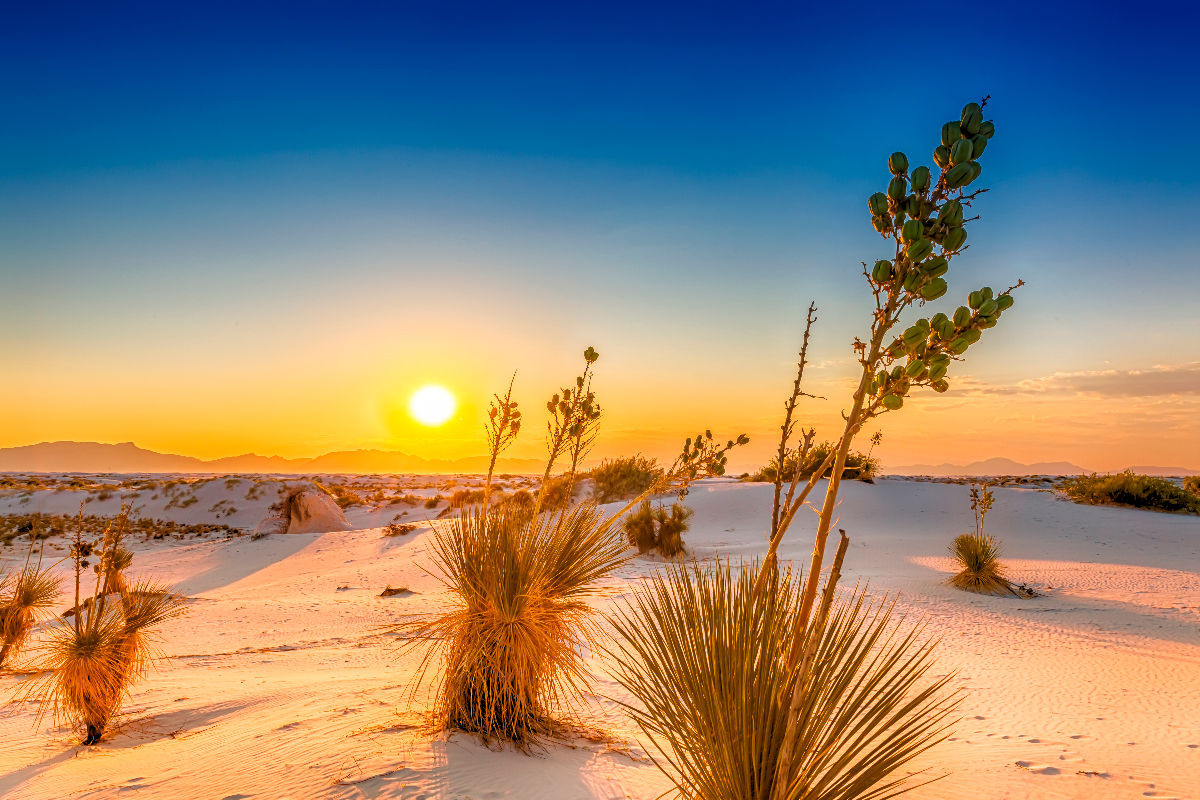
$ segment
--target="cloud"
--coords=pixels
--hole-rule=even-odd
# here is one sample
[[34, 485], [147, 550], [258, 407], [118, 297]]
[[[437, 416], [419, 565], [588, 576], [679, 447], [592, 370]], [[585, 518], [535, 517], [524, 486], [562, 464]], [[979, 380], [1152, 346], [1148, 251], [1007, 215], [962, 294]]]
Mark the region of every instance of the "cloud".
[[1081, 395], [1130, 398], [1200, 395], [1200, 361], [1176, 365], [1158, 365], [1144, 369], [1061, 372], [1040, 378], [1025, 380], [1013, 385], [1003, 386], [987, 385], [975, 380], [965, 379], [957, 383], [960, 388], [972, 394], [1013, 395]]

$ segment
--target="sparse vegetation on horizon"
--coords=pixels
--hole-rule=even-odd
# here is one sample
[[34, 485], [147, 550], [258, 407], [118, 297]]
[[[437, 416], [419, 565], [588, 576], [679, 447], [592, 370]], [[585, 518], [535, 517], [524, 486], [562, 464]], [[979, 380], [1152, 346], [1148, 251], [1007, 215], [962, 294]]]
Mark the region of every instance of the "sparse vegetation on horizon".
[[1060, 485], [1061, 490], [1071, 499], [1079, 503], [1095, 505], [1116, 505], [1165, 512], [1178, 512], [1200, 514], [1200, 497], [1164, 478], [1142, 475], [1127, 470], [1122, 472], [1108, 475], [1092, 474], [1066, 479]]
[[[821, 465], [825, 464], [827, 457], [834, 447], [833, 442], [821, 442], [813, 445], [804, 456], [802, 462], [800, 454], [794, 453], [784, 457], [782, 472], [778, 468], [779, 461], [777, 456], [757, 472], [747, 476], [744, 480], [751, 482], [774, 482], [778, 476], [785, 482], [790, 482], [797, 477], [797, 464], [801, 464], [798, 477], [802, 480], [808, 480]], [[843, 470], [843, 479], [873, 483], [878, 474], [879, 460], [862, 452], [853, 451], [847, 455], [846, 464]], [[831, 467], [826, 467], [821, 477], [828, 478], [831, 473]]]

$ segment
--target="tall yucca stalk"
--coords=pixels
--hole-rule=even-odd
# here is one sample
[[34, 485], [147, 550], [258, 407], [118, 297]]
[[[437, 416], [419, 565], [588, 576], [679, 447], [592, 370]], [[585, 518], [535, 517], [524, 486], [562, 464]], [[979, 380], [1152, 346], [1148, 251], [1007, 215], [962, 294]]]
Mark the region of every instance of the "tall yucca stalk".
[[22, 651], [34, 626], [38, 614], [52, 606], [61, 590], [61, 579], [51, 571], [51, 567], [43, 567], [41, 551], [33, 561], [33, 544], [31, 543], [24, 566], [15, 575], [0, 581], [0, 668]]
[[[831, 607], [809, 670], [791, 661], [789, 653], [800, 626], [801, 584], [788, 572], [768, 576], [766, 591], [755, 591], [756, 572], [722, 564], [672, 566], [652, 578], [614, 622], [622, 640], [616, 652], [618, 679], [641, 703], [627, 708], [663, 755], [660, 764], [685, 798], [783, 798], [790, 800], [882, 800], [913, 787], [897, 770], [944, 737], [952, 705], [944, 699], [945, 678], [930, 678], [930, 650], [922, 643], [918, 627], [901, 634], [890, 602], [870, 602], [860, 590]], [[796, 721], [799, 757], [779, 772], [779, 759], [791, 718], [790, 699], [803, 680], [807, 685]]]
[[[60, 616], [53, 621], [36, 668], [43, 674], [30, 683], [24, 695], [39, 704], [38, 723], [48, 714], [56, 720], [68, 720], [85, 731], [83, 743], [90, 746], [98, 743], [117, 714], [132, 682], [144, 676], [153, 665], [155, 627], [184, 613], [184, 599], [147, 580], [128, 585], [117, 565], [127, 566], [133, 557], [120, 545], [127, 529], [128, 511], [124, 508], [120, 516], [104, 531], [98, 552], [93, 544], [84, 542], [78, 528], [71, 551], [75, 565], [75, 608], [71, 620]], [[92, 553], [98, 553], [99, 563], [95, 565], [96, 582], [92, 596], [81, 603], [80, 578]]]

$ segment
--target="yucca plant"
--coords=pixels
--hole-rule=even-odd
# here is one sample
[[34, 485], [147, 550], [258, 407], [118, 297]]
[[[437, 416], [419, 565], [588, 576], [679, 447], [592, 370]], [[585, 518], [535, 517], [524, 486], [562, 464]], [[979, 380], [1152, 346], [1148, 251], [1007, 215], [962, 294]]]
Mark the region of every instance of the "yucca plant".
[[[619, 520], [652, 492], [684, 487], [694, 479], [723, 473], [727, 451], [748, 440], [743, 436], [720, 447], [708, 433], [688, 441], [682, 454], [657, 482], [615, 514], [605, 518], [593, 501], [566, 501], [561, 507], [547, 504], [547, 480], [559, 455], [569, 459], [569, 469], [559, 480], [568, 487], [596, 432], [601, 412], [591, 388], [591, 367], [599, 355], [587, 348], [584, 374], [548, 402], [549, 459], [539, 492], [531, 507], [492, 501], [490, 471], [482, 506], [461, 508], [434, 532], [434, 570], [449, 590], [450, 603], [444, 610], [406, 621], [392, 628], [413, 643], [429, 643], [417, 680], [418, 687], [437, 660], [435, 699], [428, 721], [433, 730], [461, 730], [478, 736], [486, 742], [508, 742], [523, 750], [576, 729], [578, 721], [568, 701], [589, 686], [582, 653], [596, 642], [597, 629], [593, 610], [587, 601], [600, 590], [602, 580], [628, 558]], [[493, 469], [498, 451], [512, 441], [521, 418], [510, 392], [495, 397], [487, 428]]]
[[[67, 720], [84, 731], [84, 745], [98, 744], [117, 713], [132, 683], [146, 674], [153, 664], [155, 628], [184, 612], [184, 601], [161, 586], [144, 580], [129, 587], [122, 575], [120, 591], [109, 584], [109, 577], [121, 574], [115, 565], [127, 560], [121, 542], [127, 529], [128, 510], [123, 508], [119, 517], [105, 531], [99, 543], [85, 542], [77, 529], [71, 552], [75, 569], [75, 606], [72, 618], [58, 617], [53, 622], [36, 668], [41, 674], [27, 688], [25, 697], [39, 704], [38, 723], [48, 714], [56, 720]], [[99, 561], [93, 566], [96, 579], [93, 595], [81, 602], [81, 577], [94, 555]]]
[[[983, 191], [963, 192], [982, 172], [978, 162], [995, 128], [981, 119], [986, 100], [964, 106], [959, 119], [945, 124], [933, 158], [942, 172], [910, 166], [903, 152], [889, 157], [890, 183], [867, 201], [875, 230], [894, 243], [894, 256], [862, 269], [876, 302], [867, 339], [854, 339], [853, 350], [860, 372], [841, 433], [812, 470], [776, 470], [765, 561], [734, 577], [731, 566], [702, 570], [670, 569], [636, 597], [621, 626], [619, 679], [635, 699], [630, 705], [643, 731], [661, 747], [660, 765], [684, 797], [710, 800], [820, 800], [891, 797], [913, 788], [902, 772], [912, 759], [943, 738], [953, 702], [944, 680], [928, 677], [932, 644], [915, 633], [901, 635], [888, 605], [872, 607], [859, 592], [837, 602], [837, 587], [849, 540], [843, 530], [823, 591], [820, 582], [853, 439], [872, 420], [900, 409], [911, 392], [921, 386], [947, 392], [949, 369], [1013, 303], [1012, 288], [998, 294], [988, 287], [969, 293], [967, 306], [919, 320], [895, 333], [907, 311], [945, 295], [950, 261], [965, 249], [967, 210]], [[813, 489], [828, 475], [808, 574], [794, 583], [778, 563], [778, 545]], [[798, 402], [809, 395], [801, 389], [816, 306], [809, 307], [792, 393], [786, 404], [775, 464], [810, 464], [816, 433], [812, 427], [796, 435]], [[729, 710], [724, 721], [716, 709]]]
[[[954, 705], [943, 700], [946, 677], [930, 678], [931, 658], [916, 626], [902, 633], [889, 601], [871, 601], [857, 590], [833, 608], [807, 671], [789, 658], [800, 629], [801, 583], [786, 571], [769, 573], [765, 591], [755, 591], [757, 571], [722, 563], [672, 566], [650, 579], [614, 622], [622, 640], [616, 655], [619, 681], [644, 703], [627, 709], [663, 755], [661, 762], [684, 798], [886, 798], [913, 784], [895, 771], [944, 737]], [[781, 771], [779, 758], [791, 719], [797, 720], [797, 757]], [[806, 684], [799, 709], [789, 712], [789, 703], [803, 680]]]
[[958, 535], [949, 549], [960, 571], [950, 578], [951, 585], [964, 590], [985, 594], [1023, 596], [1006, 577], [1000, 561], [1000, 542], [993, 536], [985, 532], [985, 520], [994, 503], [994, 495], [987, 484], [970, 484], [971, 503], [974, 519], [974, 528], [971, 532]]
[[61, 579], [53, 573], [51, 567], [43, 565], [40, 547], [35, 562], [33, 551], [35, 536], [31, 533], [31, 541], [24, 565], [15, 575], [0, 578], [0, 669], [22, 651], [36, 622], [37, 615], [52, 606], [61, 591]]

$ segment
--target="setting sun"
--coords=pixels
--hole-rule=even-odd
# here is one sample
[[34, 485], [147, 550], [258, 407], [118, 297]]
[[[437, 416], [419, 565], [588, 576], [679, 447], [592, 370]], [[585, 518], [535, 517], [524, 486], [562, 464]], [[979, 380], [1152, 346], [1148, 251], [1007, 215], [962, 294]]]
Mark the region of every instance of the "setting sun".
[[455, 397], [448, 389], [437, 385], [427, 385], [415, 392], [409, 402], [409, 410], [413, 417], [422, 424], [430, 426], [438, 426], [448, 421], [455, 411], [457, 404]]

